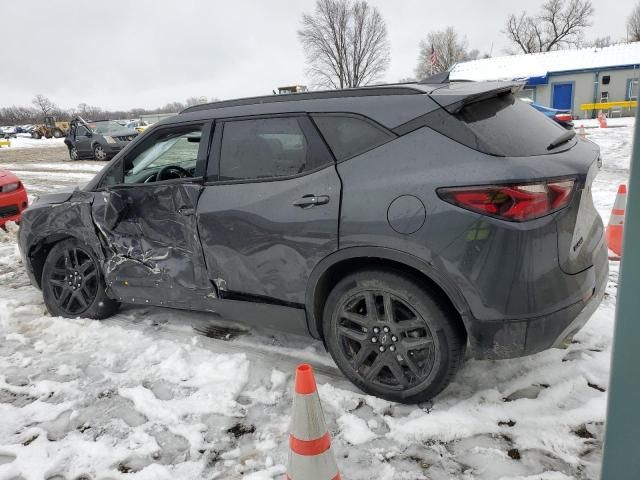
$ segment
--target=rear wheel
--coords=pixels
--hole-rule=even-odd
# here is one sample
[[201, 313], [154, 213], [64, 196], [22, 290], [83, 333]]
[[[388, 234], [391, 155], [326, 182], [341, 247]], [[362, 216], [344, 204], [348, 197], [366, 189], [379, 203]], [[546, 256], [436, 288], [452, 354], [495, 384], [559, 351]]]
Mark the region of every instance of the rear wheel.
[[392, 271], [366, 270], [349, 275], [339, 282], [331, 292], [325, 305], [323, 327], [325, 340], [330, 353], [343, 373], [357, 386], [367, 393], [393, 401], [405, 403], [417, 403], [429, 400], [442, 391], [453, 378], [463, 360], [466, 340], [463, 332], [435, 299], [414, 280]]
[[98, 260], [89, 247], [74, 239], [58, 242], [50, 251], [44, 265], [41, 282], [45, 305], [52, 315], [70, 318], [82, 317], [96, 319], [104, 319], [114, 314], [119, 307], [119, 303], [107, 297], [105, 290], [105, 283], [100, 269]]
[[93, 149], [94, 155], [95, 160], [103, 161], [107, 160], [107, 154], [103, 146], [99, 144], [96, 144]]
[[53, 137], [58, 138], [60, 138], [64, 136], [62, 131], [59, 129], [57, 128], [53, 130]]

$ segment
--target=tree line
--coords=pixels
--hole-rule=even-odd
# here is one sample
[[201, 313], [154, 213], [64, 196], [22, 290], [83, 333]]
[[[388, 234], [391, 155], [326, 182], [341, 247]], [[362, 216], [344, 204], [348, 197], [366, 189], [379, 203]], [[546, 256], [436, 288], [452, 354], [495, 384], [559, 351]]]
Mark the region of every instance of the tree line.
[[59, 121], [69, 121], [78, 115], [87, 120], [111, 120], [140, 118], [140, 116], [150, 114], [176, 113], [188, 107], [216, 100], [216, 98], [207, 99], [206, 97], [189, 97], [183, 102], [175, 101], [154, 109], [135, 108], [128, 110], [109, 110], [83, 103], [78, 104], [75, 108], [62, 108], [49, 98], [41, 94], [37, 94], [33, 99], [30, 106], [13, 106], [0, 108], [0, 125], [18, 125], [42, 123], [45, 116], [54, 116]]

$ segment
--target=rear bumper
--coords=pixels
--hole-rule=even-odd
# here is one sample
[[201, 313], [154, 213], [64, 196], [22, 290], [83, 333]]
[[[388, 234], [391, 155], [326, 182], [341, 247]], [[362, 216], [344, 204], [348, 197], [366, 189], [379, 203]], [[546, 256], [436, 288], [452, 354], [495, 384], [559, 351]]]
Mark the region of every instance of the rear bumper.
[[514, 320], [478, 320], [472, 317], [467, 324], [472, 326], [469, 330], [470, 351], [473, 357], [479, 359], [503, 359], [520, 357], [537, 353], [547, 349], [566, 345], [585, 324], [598, 307], [604, 296], [608, 278], [609, 269], [606, 246], [599, 249], [597, 260], [588, 271], [588, 277], [591, 288], [583, 299], [557, 311], [546, 315]]

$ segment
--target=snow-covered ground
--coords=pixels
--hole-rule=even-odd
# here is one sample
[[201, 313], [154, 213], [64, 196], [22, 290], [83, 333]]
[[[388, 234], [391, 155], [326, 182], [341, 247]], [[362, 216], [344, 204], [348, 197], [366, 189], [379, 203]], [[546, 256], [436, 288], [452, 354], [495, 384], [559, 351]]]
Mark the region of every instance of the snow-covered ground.
[[[102, 322], [48, 317], [39, 291], [30, 286], [19, 259], [13, 227], [7, 233], [0, 231], [0, 480], [125, 479], [281, 479], [286, 461], [293, 369], [301, 360], [313, 364], [338, 463], [344, 479], [504, 479], [597, 479], [600, 462], [618, 269], [613, 261], [605, 301], [567, 350], [552, 350], [525, 358], [505, 361], [468, 361], [455, 380], [432, 404], [404, 407], [361, 394], [342, 377], [320, 343], [309, 339], [230, 325], [205, 314], [153, 308], [125, 307], [117, 316]], [[606, 129], [587, 128], [587, 137], [601, 145], [604, 165], [594, 187], [596, 205], [607, 222], [618, 184], [627, 181], [633, 121], [615, 119], [623, 126]], [[55, 163], [10, 164], [32, 192], [89, 180], [101, 164]]]
[[34, 139], [28, 134], [18, 134], [13, 138], [9, 138], [11, 145], [8, 147], [0, 147], [3, 149], [7, 148], [12, 149], [39, 148], [46, 148], [64, 146], [64, 138], [52, 138], [48, 139], [44, 138], [40, 139]]

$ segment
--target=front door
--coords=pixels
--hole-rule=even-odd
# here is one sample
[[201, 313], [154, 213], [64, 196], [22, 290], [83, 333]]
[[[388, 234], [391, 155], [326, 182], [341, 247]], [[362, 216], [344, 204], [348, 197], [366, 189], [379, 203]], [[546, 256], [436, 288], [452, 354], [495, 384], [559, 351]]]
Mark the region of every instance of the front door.
[[202, 189], [202, 177], [208, 149], [210, 127], [205, 124], [183, 124], [159, 129], [131, 152], [113, 165], [103, 178], [103, 190], [97, 193], [92, 207], [93, 219], [104, 245], [107, 258], [104, 269], [105, 279], [114, 296], [126, 302], [162, 305], [184, 308], [203, 308], [198, 302], [213, 290], [208, 278], [197, 231], [196, 208]]
[[91, 147], [91, 133], [85, 125], [79, 124], [75, 128], [74, 137], [75, 135], [74, 141], [78, 154], [80, 158], [92, 157], [93, 153]]
[[338, 248], [338, 228], [341, 186], [333, 159], [308, 117], [301, 115], [235, 120], [217, 124], [213, 148], [214, 156], [209, 162], [208, 180], [198, 205], [199, 231], [210, 276], [219, 287], [221, 297], [270, 302], [275, 300], [298, 305], [303, 305], [307, 280], [314, 266], [322, 259]]
[[553, 85], [553, 89], [552, 108], [563, 110], [572, 110], [573, 87], [573, 83], [558, 83]]

